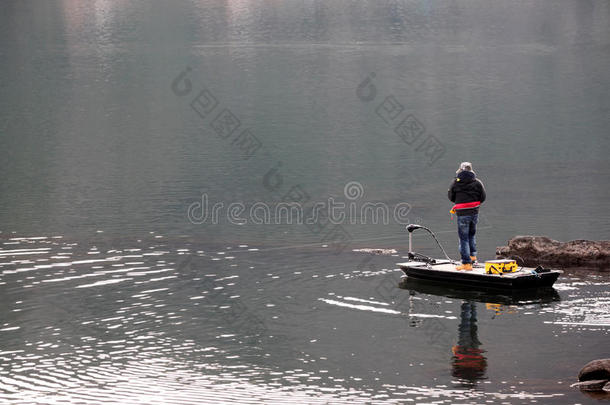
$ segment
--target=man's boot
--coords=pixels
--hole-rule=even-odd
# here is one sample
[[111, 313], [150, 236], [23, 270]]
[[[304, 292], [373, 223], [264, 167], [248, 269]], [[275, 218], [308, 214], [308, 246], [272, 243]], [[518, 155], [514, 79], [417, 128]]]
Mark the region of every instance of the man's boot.
[[456, 270], [470, 271], [473, 270], [472, 265], [471, 263], [467, 263], [465, 264], [461, 264], [463, 265], [456, 266]]

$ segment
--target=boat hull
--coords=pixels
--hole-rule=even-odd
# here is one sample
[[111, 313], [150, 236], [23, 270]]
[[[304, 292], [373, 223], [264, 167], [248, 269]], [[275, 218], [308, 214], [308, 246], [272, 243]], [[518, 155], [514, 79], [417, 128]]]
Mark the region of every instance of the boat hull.
[[456, 271], [453, 264], [444, 263], [427, 265], [423, 265], [419, 263], [410, 264], [408, 263], [399, 263], [399, 266], [408, 277], [417, 279], [450, 284], [475, 287], [481, 289], [506, 290], [533, 289], [538, 288], [551, 287], [562, 272], [558, 270], [550, 270], [543, 272], [534, 272], [533, 269], [523, 269], [515, 273], [509, 273], [501, 275], [495, 274], [486, 274], [482, 268], [476, 268], [472, 271]]
[[518, 289], [504, 289], [502, 290], [476, 287], [454, 283], [450, 285], [437, 282], [433, 280], [418, 279], [413, 277], [404, 277], [399, 286], [400, 288], [419, 293], [470, 301], [508, 305], [517, 305], [537, 303], [539, 304], [560, 301], [560, 297], [557, 291], [553, 287], [549, 287]]

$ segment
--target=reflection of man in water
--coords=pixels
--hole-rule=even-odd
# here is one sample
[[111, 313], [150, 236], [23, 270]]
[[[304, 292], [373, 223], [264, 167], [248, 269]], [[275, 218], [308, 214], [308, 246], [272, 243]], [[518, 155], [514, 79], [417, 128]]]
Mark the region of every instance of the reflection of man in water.
[[452, 371], [452, 375], [461, 379], [466, 380], [464, 385], [471, 386], [475, 384], [477, 380], [484, 379], [487, 366], [487, 361], [483, 354], [485, 351], [479, 348], [482, 344], [478, 339], [477, 333], [476, 304], [472, 301], [464, 301], [461, 306], [459, 333], [458, 343], [452, 347], [453, 356]]

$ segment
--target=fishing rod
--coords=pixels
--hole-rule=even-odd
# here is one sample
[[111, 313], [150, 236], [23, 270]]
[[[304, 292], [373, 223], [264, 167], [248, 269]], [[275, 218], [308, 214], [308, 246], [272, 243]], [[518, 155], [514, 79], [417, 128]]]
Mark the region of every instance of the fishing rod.
[[426, 227], [416, 224], [410, 224], [406, 226], [406, 229], [409, 233], [409, 251], [408, 255], [411, 259], [417, 257], [431, 259], [427, 257], [419, 254], [414, 253], [412, 250], [412, 234], [415, 230], [419, 229], [423, 229], [427, 231], [432, 236], [448, 261], [454, 262], [454, 260], [449, 257], [444, 249], [432, 231]]

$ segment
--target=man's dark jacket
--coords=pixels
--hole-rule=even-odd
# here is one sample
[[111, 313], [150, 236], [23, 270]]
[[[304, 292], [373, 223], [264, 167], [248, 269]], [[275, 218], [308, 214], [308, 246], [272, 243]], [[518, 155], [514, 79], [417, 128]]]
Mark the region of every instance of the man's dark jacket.
[[[479, 201], [481, 204], [486, 200], [486, 195], [483, 183], [478, 179], [476, 177], [475, 173], [471, 171], [461, 171], [453, 181], [448, 191], [448, 199], [456, 204]], [[457, 210], [456, 211], [457, 216], [472, 215], [478, 213], [479, 207], [467, 209]]]

